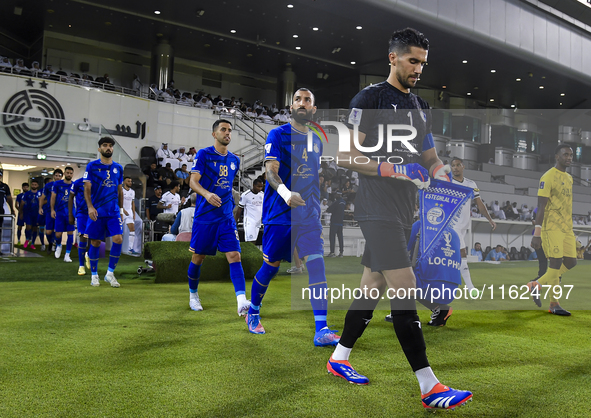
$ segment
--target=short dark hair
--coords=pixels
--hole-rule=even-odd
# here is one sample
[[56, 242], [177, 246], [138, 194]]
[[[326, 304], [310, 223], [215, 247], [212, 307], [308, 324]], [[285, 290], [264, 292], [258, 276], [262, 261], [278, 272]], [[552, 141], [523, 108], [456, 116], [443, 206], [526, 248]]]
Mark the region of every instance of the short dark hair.
[[253, 186], [257, 184], [263, 184], [263, 180], [259, 178], [257, 178], [253, 180]]
[[23, 182], [21, 186], [22, 187], [29, 186], [29, 183], [25, 182]]
[[229, 121], [225, 119], [219, 119], [215, 121], [212, 127], [212, 132], [215, 132], [220, 124], [222, 123], [226, 123], [229, 124], [232, 128], [232, 123]]
[[125, 181], [125, 180], [129, 178], [130, 179], [132, 178], [129, 176], [124, 176], [123, 180]]
[[37, 183], [37, 185], [39, 185], [39, 181], [37, 179], [33, 179], [32, 178], [31, 183]]
[[455, 161], [459, 161], [463, 166], [463, 159], [462, 159], [458, 157], [453, 157], [450, 162], [450, 164], [454, 162]]
[[560, 144], [555, 148], [555, 155], [558, 155], [560, 153], [561, 149], [566, 148], [571, 148], [572, 150], [572, 146], [568, 144], [564, 143]]
[[404, 29], [396, 31], [393, 33], [389, 42], [389, 53], [394, 52], [399, 55], [409, 52], [411, 47], [418, 47], [428, 51], [429, 47], [429, 40], [420, 32], [412, 28], [408, 27]]
[[169, 185], [169, 186], [171, 190], [180, 185], [181, 184], [177, 181], [172, 181]]
[[183, 167], [187, 167], [187, 164], [182, 164], [181, 169]]
[[473, 245], [481, 245], [481, 243], [477, 242]]
[[45, 177], [44, 182], [44, 184], [46, 184], [52, 181], [52, 178], [50, 177]]
[[107, 136], [103, 136], [105, 137], [100, 138], [98, 142], [99, 147], [100, 146], [105, 143], [109, 143], [113, 145], [115, 145], [115, 142], [113, 138]]
[[66, 166], [64, 170], [68, 171], [66, 170], [74, 171], [73, 167], [70, 166]]
[[297, 93], [299, 91], [304, 91], [310, 93], [310, 94], [312, 98], [312, 105], [315, 105], [315, 96], [313, 92], [310, 89], [302, 87], [303, 88], [298, 88], [294, 93], [294, 97], [296, 92]]
[[499, 244], [495, 246], [497, 247], [495, 248], [501, 247], [502, 248], [504, 247], [500, 244]]
[[58, 174], [62, 174], [63, 176], [63, 171], [59, 168], [58, 168], [53, 171], [53, 175], [55, 175], [56, 173]]

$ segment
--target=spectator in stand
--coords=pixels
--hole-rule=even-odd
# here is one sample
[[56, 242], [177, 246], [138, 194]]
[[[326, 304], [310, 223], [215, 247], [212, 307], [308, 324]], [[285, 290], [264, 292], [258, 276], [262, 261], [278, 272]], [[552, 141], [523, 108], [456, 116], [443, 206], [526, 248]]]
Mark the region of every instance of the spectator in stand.
[[13, 68], [13, 71], [16, 73], [20, 73], [23, 71], [28, 71], [28, 69], [24, 64], [24, 60], [22, 59], [17, 59], [16, 64]]
[[198, 107], [204, 109], [211, 109], [211, 105], [210, 105], [207, 97], [203, 96], [200, 101], [200, 102], [195, 105], [195, 107]]
[[348, 201], [353, 199], [354, 193], [349, 179], [346, 179], [342, 187], [341, 188], [341, 192], [343, 196], [344, 199]]
[[162, 196], [162, 187], [158, 185], [154, 189], [154, 196], [149, 197], [146, 206], [146, 218], [149, 220], [155, 221], [158, 214], [162, 213], [164, 205], [160, 203]]
[[36, 77], [38, 77], [41, 70], [39, 62], [35, 61], [33, 61], [31, 65], [32, 65], [31, 71], [33, 76]]
[[141, 89], [143, 85], [140, 80], [139, 76], [136, 74], [133, 75], [134, 78], [132, 84], [132, 89], [137, 96], [141, 96]]
[[187, 162], [193, 162], [194, 159], [196, 154], [196, 151], [194, 147], [191, 147], [187, 153], [187, 158], [188, 158]]
[[161, 167], [159, 171], [161, 177], [165, 184], [164, 187], [166, 188], [167, 186], [172, 189], [172, 183], [177, 181], [176, 175], [175, 174], [171, 167], [171, 163], [166, 163], [165, 167]]
[[285, 109], [281, 109], [278, 114], [277, 113], [273, 119], [274, 120], [277, 122], [282, 123], [289, 122], [290, 120], [290, 118]]
[[473, 256], [477, 256], [478, 258], [478, 262], [483, 261], [483, 255], [481, 245], [479, 242], [476, 242], [473, 249], [471, 251], [471, 255]]
[[502, 210], [504, 211], [506, 218], [507, 219], [511, 220], [515, 220], [519, 218], [519, 213], [515, 214], [513, 210], [514, 209], [510, 202], [511, 201], [507, 201], [505, 206], [504, 206]]
[[326, 211], [331, 214], [329, 235], [330, 247], [330, 252], [327, 257], [335, 257], [335, 247], [336, 243], [335, 236], [339, 239], [339, 253], [338, 257], [343, 257], [344, 247], [343, 228], [343, 224], [346, 204], [342, 197], [342, 193], [337, 192], [335, 201]]
[[0, 57], [0, 67], [3, 67], [4, 70], [9, 71], [13, 67], [11, 63], [10, 62], [8, 57]]
[[[477, 203], [472, 203], [471, 210], [471, 217], [476, 218], [480, 218], [483, 216], [478, 212], [478, 208], [476, 204]], [[484, 205], [484, 202], [483, 203]]]
[[183, 93], [180, 100], [177, 104], [189, 107], [193, 107], [195, 104], [195, 102], [191, 97], [190, 93]]
[[277, 108], [276, 103], [272, 103], [274, 104], [272, 105], [270, 111], [272, 116], [275, 116], [278, 112], [279, 114], [279, 109]]
[[499, 219], [502, 220], [506, 220], [506, 217], [504, 211], [501, 210], [499, 205], [498, 201], [494, 201], [491, 207], [494, 215]]
[[175, 221], [171, 227], [169, 234], [165, 234], [162, 238], [162, 241], [175, 241], [177, 236], [181, 233], [187, 232], [190, 233], [192, 232], [194, 216], [197, 194], [193, 193], [190, 198], [190, 207], [181, 210], [177, 215]]
[[256, 112], [254, 112], [252, 107], [248, 107], [245, 113], [247, 117], [252, 118], [256, 118], [258, 116]]
[[491, 250], [488, 254], [485, 260], [486, 261], [505, 261], [509, 260], [509, 256], [506, 250], [502, 245], [496, 245], [495, 250]]
[[520, 220], [523, 221], [529, 221], [531, 217], [531, 212], [527, 204], [523, 204], [525, 205], [522, 205], [522, 210], [520, 216]]
[[215, 107], [214, 111], [218, 113], [228, 113], [223, 101], [219, 100], [221, 101], [218, 101], [216, 106]]
[[51, 76], [55, 74], [55, 73], [51, 64], [48, 64], [44, 70], [42, 72], [41, 76], [44, 78], [50, 78]]
[[169, 103], [173, 103], [175, 102], [174, 93], [171, 89], [167, 88], [160, 96], [162, 97], [164, 102]]
[[149, 187], [161, 187], [161, 183], [162, 179], [158, 171], [156, 163], [152, 163], [149, 167], [144, 170], [144, 173], [147, 177], [147, 184], [145, 184]]
[[214, 100], [211, 101], [214, 103], [220, 104], [218, 103], [221, 102], [222, 102], [222, 106], [223, 104], [223, 100], [221, 96], [222, 95], [218, 95]]
[[179, 205], [184, 204], [186, 198], [181, 198], [179, 194], [180, 185], [177, 181], [173, 181], [170, 185], [171, 189], [167, 192], [163, 194], [160, 201], [160, 205], [163, 209], [163, 213], [172, 213], [177, 214]]
[[162, 90], [158, 89], [158, 88], [155, 83], [152, 83], [150, 86], [151, 93], [151, 97], [149, 98], [156, 99], [162, 94]]
[[159, 165], [163, 165], [166, 163], [166, 159], [170, 159], [175, 157], [172, 151], [168, 149], [168, 143], [162, 143], [161, 148], [157, 151], [156, 156]]
[[263, 123], [272, 124], [273, 122], [272, 118], [268, 115], [266, 110], [263, 110], [259, 118]]
[[181, 167], [176, 170], [175, 173], [177, 179], [180, 185], [181, 190], [184, 189], [188, 189], [189, 187], [190, 174], [187, 170], [187, 164], [183, 163]]
[[188, 156], [185, 152], [186, 147], [184, 146], [180, 146], [177, 151], [178, 152], [174, 153], [174, 157], [179, 160], [180, 163], [188, 162], [189, 157]]

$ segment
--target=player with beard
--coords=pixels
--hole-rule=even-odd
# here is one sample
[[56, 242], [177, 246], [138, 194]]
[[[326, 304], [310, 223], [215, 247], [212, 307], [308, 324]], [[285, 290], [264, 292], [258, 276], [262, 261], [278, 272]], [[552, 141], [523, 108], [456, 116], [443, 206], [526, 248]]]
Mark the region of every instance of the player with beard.
[[100, 159], [88, 163], [83, 177], [84, 181], [84, 195], [88, 210], [88, 221], [86, 227], [86, 233], [91, 244], [88, 253], [91, 271], [91, 286], [100, 286], [98, 271], [99, 248], [102, 240], [106, 237], [111, 237], [112, 241], [108, 271], [103, 279], [113, 287], [121, 287], [113, 274], [121, 254], [122, 242], [122, 235], [123, 195], [122, 191], [123, 177], [123, 169], [121, 165], [113, 161], [112, 157], [115, 141], [109, 137], [102, 137], [98, 142], [99, 147]]
[[315, 323], [314, 345], [319, 346], [337, 345], [340, 337], [327, 326], [327, 307], [326, 294], [327, 284], [323, 254], [322, 226], [320, 220], [320, 203], [319, 168], [323, 147], [320, 139], [315, 133], [312, 137], [312, 148], [308, 148], [308, 124], [316, 111], [314, 94], [308, 89], [300, 88], [295, 92], [291, 106], [292, 116], [290, 123], [271, 130], [268, 135], [265, 146], [265, 165], [267, 177], [263, 203], [263, 223], [265, 227], [263, 237], [263, 264], [253, 280], [251, 295], [251, 305], [247, 317], [248, 328], [251, 333], [264, 335], [265, 331], [260, 322], [260, 313], [261, 303], [271, 280], [277, 273], [282, 259], [290, 262], [295, 248], [300, 258], [304, 258], [309, 274], [309, 286]]
[[73, 243], [73, 234], [75, 227], [69, 223], [68, 204], [74, 169], [69, 166], [64, 169], [64, 179], [53, 183], [50, 204], [52, 218], [55, 220], [55, 231], [56, 243], [55, 258], [59, 259], [62, 251], [62, 236], [63, 232], [67, 232], [67, 240], [66, 253], [64, 258], [64, 262], [72, 262], [70, 255]]
[[38, 230], [39, 214], [38, 216], [39, 208], [39, 200], [43, 192], [39, 188], [39, 184], [38, 180], [34, 179], [31, 182], [31, 189], [24, 193], [21, 209], [22, 209], [26, 227], [25, 232], [26, 240], [31, 244], [31, 249], [35, 249], [34, 244], [37, 236]]
[[45, 232], [47, 240], [47, 252], [55, 251], [55, 235], [54, 231], [55, 225], [55, 220], [51, 215], [50, 203], [53, 183], [62, 179], [63, 171], [59, 168], [54, 170], [53, 175], [53, 181], [46, 182], [43, 189], [43, 193], [39, 201], [39, 214], [45, 217]]
[[[362, 262], [364, 269], [359, 288], [378, 289], [381, 296], [387, 287], [407, 296], [416, 288], [416, 281], [407, 252], [407, 244], [412, 224], [417, 188], [428, 188], [430, 176], [441, 181], [448, 181], [449, 166], [445, 166], [437, 156], [431, 131], [431, 114], [429, 104], [410, 91], [416, 84], [427, 61], [429, 42], [423, 34], [414, 29], [407, 28], [393, 33], [389, 43], [388, 57], [390, 64], [390, 73], [386, 81], [366, 87], [351, 100], [348, 120], [350, 131], [350, 152], [339, 152], [339, 166], [359, 172], [360, 184], [357, 192], [355, 213], [366, 242]], [[429, 409], [452, 409], [472, 398], [472, 392], [452, 389], [440, 383], [431, 369], [426, 353], [426, 347], [414, 298], [407, 297], [390, 299], [394, 330], [401, 347], [419, 383], [423, 407]], [[357, 384], [369, 384], [369, 378], [356, 372], [348, 361], [352, 348], [368, 326], [380, 298], [362, 297], [353, 301], [346, 315], [344, 328], [341, 339], [327, 364], [328, 372]], [[382, 140], [382, 125], [411, 125], [415, 133], [404, 146]], [[408, 130], [393, 132], [399, 135], [408, 135]]]

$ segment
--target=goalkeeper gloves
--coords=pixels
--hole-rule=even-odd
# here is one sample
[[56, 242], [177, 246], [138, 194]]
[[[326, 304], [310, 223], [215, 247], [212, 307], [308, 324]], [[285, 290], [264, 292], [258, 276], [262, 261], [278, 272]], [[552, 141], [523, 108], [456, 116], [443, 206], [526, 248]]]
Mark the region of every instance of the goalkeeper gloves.
[[430, 181], [428, 171], [419, 164], [415, 163], [411, 163], [405, 165], [383, 162], [378, 165], [378, 175], [382, 177], [391, 177], [396, 179], [410, 181], [416, 185], [420, 189], [424, 189], [428, 188]]

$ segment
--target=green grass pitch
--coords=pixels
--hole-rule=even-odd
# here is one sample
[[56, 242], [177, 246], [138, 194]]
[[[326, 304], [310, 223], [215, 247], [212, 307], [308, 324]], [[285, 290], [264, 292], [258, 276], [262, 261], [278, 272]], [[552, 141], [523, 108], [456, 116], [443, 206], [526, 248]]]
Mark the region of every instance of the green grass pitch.
[[[396, 340], [392, 326], [383, 320], [387, 310], [376, 311], [372, 322], [350, 356], [353, 367], [370, 378], [369, 386], [356, 386], [326, 373], [326, 362], [333, 349], [312, 346], [314, 327], [311, 311], [292, 310], [291, 281], [284, 264], [265, 297], [261, 318], [267, 335], [248, 334], [244, 320], [238, 317], [231, 283], [209, 282], [203, 277], [199, 289], [205, 311], [196, 313], [189, 309], [187, 284], [155, 284], [150, 276], [139, 276], [134, 272], [143, 260], [123, 256], [116, 272], [122, 287], [115, 290], [103, 281], [99, 289], [89, 286], [90, 276], [77, 277], [77, 257], [71, 265], [51, 257], [18, 259], [16, 263], [0, 262], [0, 417], [430, 417], [421, 406], [418, 384]], [[591, 314], [588, 309], [591, 263], [583, 262], [563, 277], [563, 284], [573, 284], [572, 306], [569, 299], [561, 304], [567, 309], [578, 307], [569, 318], [553, 316], [526, 299], [524, 305], [497, 305], [498, 300], [482, 302], [484, 310], [473, 302], [460, 302], [446, 327], [433, 328], [426, 325], [430, 312], [419, 310], [429, 358], [437, 377], [446, 385], [475, 392], [473, 401], [452, 413], [459, 417], [589, 417], [587, 402], [591, 396]], [[499, 265], [470, 265], [475, 285], [522, 284], [536, 275], [537, 262], [510, 262]], [[358, 283], [361, 269], [357, 258], [327, 259], [328, 283], [346, 278]], [[329, 311], [329, 323], [341, 331], [346, 310]], [[106, 261], [101, 261], [100, 271], [106, 272]]]

